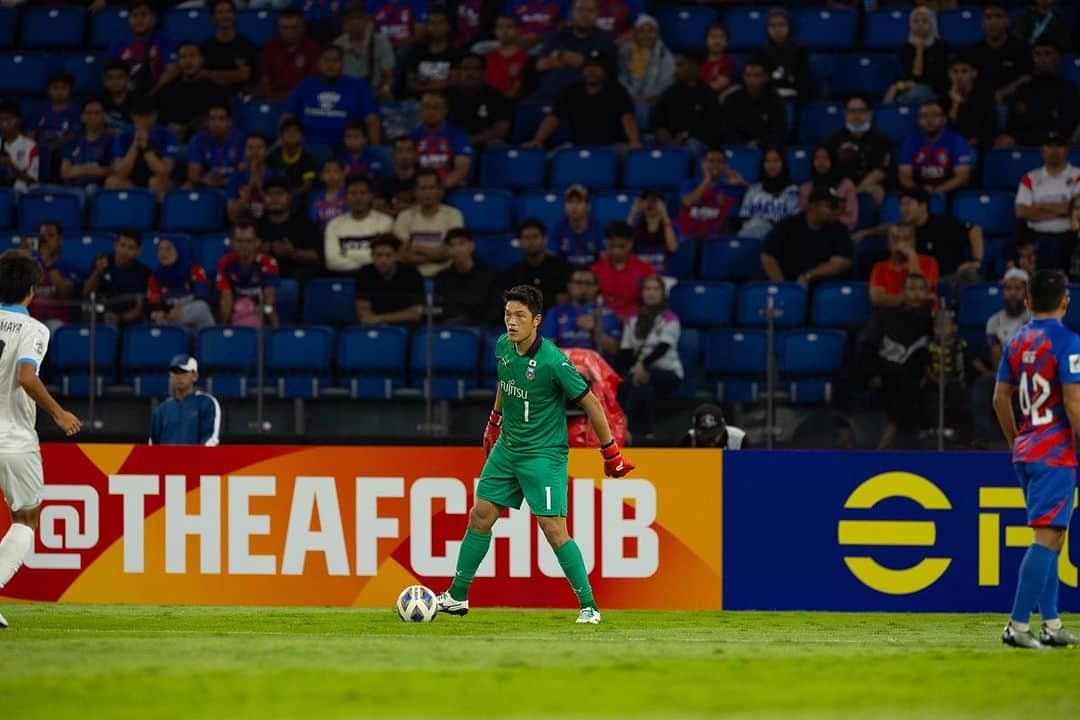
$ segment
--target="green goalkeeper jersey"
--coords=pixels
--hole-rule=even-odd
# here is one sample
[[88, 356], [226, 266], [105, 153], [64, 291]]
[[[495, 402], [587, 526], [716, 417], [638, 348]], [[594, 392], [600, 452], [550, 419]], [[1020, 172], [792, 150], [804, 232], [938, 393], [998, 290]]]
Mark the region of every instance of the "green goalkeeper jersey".
[[577, 402], [587, 394], [589, 385], [561, 350], [552, 343], [538, 335], [527, 353], [519, 355], [505, 332], [498, 340], [495, 348], [499, 386], [502, 399], [502, 430], [498, 442], [515, 453], [557, 452], [566, 453], [568, 449], [566, 416], [565, 412], [567, 400]]

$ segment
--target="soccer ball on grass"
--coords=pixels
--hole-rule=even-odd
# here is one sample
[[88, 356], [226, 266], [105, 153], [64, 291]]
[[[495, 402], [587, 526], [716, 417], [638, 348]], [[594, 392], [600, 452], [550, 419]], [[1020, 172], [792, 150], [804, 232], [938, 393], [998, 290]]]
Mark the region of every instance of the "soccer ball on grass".
[[405, 622], [430, 622], [435, 619], [438, 609], [436, 594], [430, 589], [421, 585], [412, 585], [405, 588], [399, 595], [396, 602], [396, 609], [401, 620]]

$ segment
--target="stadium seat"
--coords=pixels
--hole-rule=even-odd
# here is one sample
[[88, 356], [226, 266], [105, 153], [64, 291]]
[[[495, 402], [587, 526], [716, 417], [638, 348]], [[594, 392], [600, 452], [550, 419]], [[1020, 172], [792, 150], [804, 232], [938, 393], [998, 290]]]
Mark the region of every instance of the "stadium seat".
[[61, 250], [61, 257], [72, 264], [84, 276], [88, 274], [95, 259], [101, 255], [107, 255], [112, 253], [115, 234], [106, 232], [97, 232], [93, 233], [69, 234], [64, 238]]
[[199, 252], [197, 256], [201, 265], [211, 278], [215, 277], [218, 265], [221, 258], [230, 251], [230, 236], [225, 233], [217, 233], [202, 236], [199, 241]]
[[201, 329], [196, 338], [196, 356], [200, 364], [200, 377], [204, 380], [207, 391], [221, 398], [243, 398], [247, 396], [249, 382], [255, 374], [258, 350], [257, 329], [252, 327], [219, 326]]
[[707, 280], [727, 280], [737, 282], [744, 282], [759, 276], [761, 272], [760, 256], [761, 252], [761, 241], [754, 238], [719, 237], [704, 243], [702, 247], [700, 275]]
[[978, 8], [966, 7], [965, 8], [949, 9], [942, 10], [937, 16], [939, 34], [946, 39], [951, 48], [964, 48], [975, 44], [983, 39], [984, 35], [981, 20], [981, 13]]
[[696, 395], [698, 377], [701, 376], [702, 334], [699, 330], [682, 326], [678, 341], [678, 354], [684, 370], [684, 379], [674, 395], [679, 398], [692, 398]]
[[[46, 57], [38, 53], [16, 51], [0, 53], [0, 93], [29, 94], [41, 94], [45, 88], [48, 71], [48, 63]], [[29, 128], [33, 126], [24, 118], [24, 128]], [[28, 115], [23, 107], [24, 115]]]
[[284, 107], [284, 102], [278, 102], [263, 100], [252, 100], [242, 104], [237, 121], [238, 126], [247, 132], [258, 132], [270, 138], [277, 137], [278, 123]]
[[351, 278], [316, 278], [307, 283], [305, 288], [301, 318], [305, 324], [336, 326], [347, 325], [356, 322], [355, 305], [355, 281]]
[[521, 194], [517, 199], [516, 220], [518, 224], [528, 218], [536, 218], [542, 221], [549, 230], [564, 217], [564, 204], [562, 195], [548, 191], [538, 191]]
[[1043, 165], [1039, 148], [1029, 147], [1019, 147], [1011, 149], [992, 149], [984, 156], [983, 175], [983, 187], [989, 190], [1007, 190], [1015, 192], [1024, 174]]
[[708, 28], [717, 21], [717, 13], [713, 8], [669, 5], [658, 8], [656, 15], [662, 37], [666, 45], [673, 51], [684, 49], [698, 49], [704, 47]]
[[810, 103], [801, 107], [799, 111], [798, 138], [799, 143], [807, 145], [815, 145], [819, 144], [832, 133], [842, 128], [844, 124], [843, 108], [840, 103], [832, 102]]
[[812, 175], [812, 147], [801, 147], [790, 146], [785, 149], [789, 173], [793, 183], [799, 184], [809, 181]]
[[16, 30], [18, 23], [18, 8], [9, 6], [2, 6], [0, 9], [0, 47], [6, 48], [15, 45]]
[[[527, 142], [533, 138], [542, 121], [551, 110], [552, 105], [532, 102], [520, 102], [516, 107], [511, 140], [515, 144]], [[550, 144], [556, 146], [569, 141], [569, 129], [567, 123], [561, 123], [549, 139]]]
[[1078, 89], [1080, 89], [1080, 55], [1073, 55], [1065, 59], [1061, 65], [1061, 69], [1064, 77], [1068, 80]]
[[[1070, 303], [1063, 321], [1066, 327], [1074, 331], [1080, 331], [1080, 303]], [[1069, 284], [1070, 297], [1080, 297], [1080, 284]]]
[[156, 270], [159, 266], [158, 255], [158, 244], [163, 239], [171, 240], [181, 256], [188, 258], [198, 258], [198, 242], [191, 236], [183, 233], [161, 232], [144, 233], [138, 259], [152, 270]]
[[794, 404], [815, 404], [826, 403], [831, 400], [831, 379], [842, 369], [847, 333], [837, 330], [796, 330], [786, 332], [780, 335], [777, 346], [777, 365], [781, 382], [788, 390], [789, 401]]
[[761, 330], [741, 330], [725, 329], [711, 331], [706, 334], [704, 342], [704, 364], [707, 378], [714, 383], [716, 396], [722, 402], [749, 402], [757, 399], [759, 391], [759, 382], [764, 383], [768, 366], [767, 356], [768, 344], [766, 332]]
[[604, 191], [591, 198], [592, 215], [603, 227], [614, 221], [627, 221], [631, 207], [636, 199], [636, 195], [620, 191]]
[[214, 29], [211, 19], [209, 10], [202, 8], [175, 8], [165, 13], [163, 20], [164, 29], [174, 42], [191, 41], [200, 43], [214, 35]]
[[485, 188], [466, 188], [451, 192], [445, 202], [461, 211], [464, 218], [465, 225], [472, 233], [502, 233], [511, 230], [515, 196], [508, 190]]
[[94, 47], [107, 49], [129, 37], [130, 33], [127, 8], [122, 6], [109, 5], [91, 14], [90, 42]]
[[0, 229], [7, 229], [13, 227], [15, 218], [16, 196], [14, 190], [7, 188], [0, 188]]
[[873, 112], [873, 119], [874, 125], [887, 134], [895, 143], [899, 143], [917, 128], [918, 106], [890, 104], [877, 106]]
[[510, 147], [492, 147], [485, 150], [481, 158], [479, 182], [481, 186], [512, 189], [530, 189], [543, 187], [545, 178], [546, 154], [543, 149], [526, 149]]
[[331, 355], [334, 344], [334, 332], [330, 327], [314, 326], [295, 326], [270, 330], [267, 346], [266, 371], [271, 380], [276, 385], [278, 398], [317, 398], [322, 383], [328, 383], [331, 376]]
[[733, 145], [724, 147], [728, 160], [728, 165], [742, 176], [748, 182], [752, 183], [758, 180], [760, 173], [761, 156], [759, 148]]
[[26, 48], [73, 48], [82, 46], [86, 11], [78, 7], [27, 7], [23, 12], [20, 45]]
[[342, 330], [338, 337], [337, 352], [337, 366], [340, 379], [349, 389], [352, 398], [390, 399], [394, 391], [404, 386], [407, 355], [408, 331], [400, 327], [383, 326], [379, 327], [350, 327]]
[[804, 324], [807, 307], [807, 289], [801, 285], [793, 282], [752, 282], [744, 285], [739, 289], [738, 297], [737, 324], [742, 327], [763, 327], [767, 324], [766, 311], [768, 299], [772, 298], [774, 306], [774, 327], [799, 327]]
[[60, 66], [63, 70], [71, 74], [75, 81], [73, 92], [77, 95], [96, 95], [102, 91], [102, 78], [105, 62], [104, 54], [82, 51], [76, 51], [63, 54], [59, 57]]
[[696, 267], [697, 263], [698, 243], [692, 240], [680, 240], [677, 251], [668, 257], [664, 274], [682, 280], [690, 279], [697, 276]]
[[[480, 341], [479, 334], [474, 330], [466, 328], [435, 327], [431, 336], [432, 344], [432, 384], [428, 390], [431, 398], [438, 400], [464, 399], [465, 391], [477, 387]], [[427, 345], [427, 330], [418, 330], [412, 335], [411, 354], [412, 386], [426, 389]]]
[[9, 249], [23, 249], [23, 236], [14, 232], [0, 232], [0, 253]]
[[631, 151], [627, 154], [624, 161], [623, 186], [629, 188], [644, 188], [657, 187], [667, 189], [677, 189], [686, 180], [689, 155], [680, 148], [643, 148]]
[[[839, 55], [833, 52], [818, 51], [810, 53], [809, 60], [809, 67], [812, 80], [813, 97], [829, 98], [833, 96], [832, 89], [833, 78], [835, 74]], [[794, 136], [795, 124], [792, 120], [796, 105], [789, 103], [785, 105], [789, 112], [788, 124], [790, 136]]]
[[203, 190], [173, 190], [166, 194], [162, 205], [161, 228], [168, 230], [194, 232], [209, 232], [218, 230], [225, 225], [225, 212], [226, 202], [224, 193], [214, 190], [201, 189]]
[[190, 353], [190, 336], [186, 329], [176, 326], [134, 325], [124, 329], [120, 366], [126, 384], [132, 384], [136, 397], [154, 397], [163, 398], [169, 395], [169, 364], [174, 355]]
[[47, 221], [58, 222], [64, 232], [78, 231], [82, 224], [82, 206], [77, 196], [65, 193], [41, 192], [25, 193], [18, 201], [18, 232], [36, 235], [41, 223]]
[[908, 12], [898, 9], [882, 9], [867, 14], [865, 18], [863, 46], [870, 50], [895, 50], [903, 45], [907, 40], [909, 33], [909, 25]]
[[730, 325], [735, 303], [735, 287], [729, 282], [688, 282], [684, 281], [674, 286], [669, 293], [669, 304], [672, 310], [679, 318], [683, 326], [693, 328], [716, 328]]
[[983, 329], [990, 316], [1002, 309], [1003, 305], [1001, 286], [997, 283], [981, 283], [964, 287], [960, 294], [960, 304], [958, 316], [958, 321], [961, 327]]
[[811, 301], [811, 319], [810, 324], [816, 327], [837, 328], [846, 328], [868, 321], [874, 311], [870, 302], [868, 284], [864, 282], [826, 282], [815, 287]]
[[1007, 234], [1012, 232], [1014, 224], [1014, 193], [1001, 192], [961, 191], [956, 193], [953, 199], [953, 212], [957, 218], [979, 225], [987, 234]]
[[797, 9], [793, 14], [792, 33], [805, 46], [812, 49], [834, 49], [839, 50], [851, 48], [855, 43], [859, 20], [859, 13], [854, 10], [814, 8]]
[[293, 278], [282, 277], [278, 280], [275, 297], [275, 309], [281, 324], [291, 324], [295, 322], [298, 315], [301, 290], [299, 281]]
[[111, 385], [115, 381], [118, 332], [115, 327], [96, 324], [94, 336], [94, 382], [91, 381], [91, 335], [89, 325], [69, 325], [58, 328], [53, 334], [50, 343], [51, 369], [61, 388], [61, 395], [72, 397], [88, 397], [91, 387], [95, 388], [95, 395], [101, 396], [105, 385]]
[[237, 16], [237, 32], [251, 40], [257, 47], [262, 47], [277, 36], [277, 12], [269, 9], [248, 9], [240, 10]]
[[[884, 224], [897, 222], [900, 220], [899, 197], [899, 193], [894, 192], [885, 194], [880, 210], [880, 222]], [[929, 209], [932, 214], [943, 214], [946, 210], [947, 202], [947, 198], [940, 193], [931, 193], [930, 198]]]
[[766, 27], [767, 10], [763, 9], [740, 7], [735, 7], [727, 10], [724, 14], [723, 21], [729, 36], [729, 50], [745, 50], [752, 51], [764, 46], [767, 40]]
[[573, 184], [581, 184], [593, 191], [613, 187], [616, 183], [618, 159], [615, 149], [607, 146], [577, 146], [556, 151], [552, 163], [552, 172], [551, 183], [552, 187], [561, 189]]
[[134, 228], [145, 231], [153, 228], [157, 205], [156, 195], [148, 190], [140, 189], [130, 189], [126, 190], [102, 190], [95, 194], [91, 202], [89, 227], [95, 230], [110, 230], [114, 231], [126, 228]]
[[895, 54], [880, 54], [874, 55], [858, 54], [845, 56], [838, 61], [837, 74], [832, 87], [835, 96], [844, 97], [856, 91], [862, 91], [874, 97], [881, 97], [895, 80], [899, 73], [899, 61]]

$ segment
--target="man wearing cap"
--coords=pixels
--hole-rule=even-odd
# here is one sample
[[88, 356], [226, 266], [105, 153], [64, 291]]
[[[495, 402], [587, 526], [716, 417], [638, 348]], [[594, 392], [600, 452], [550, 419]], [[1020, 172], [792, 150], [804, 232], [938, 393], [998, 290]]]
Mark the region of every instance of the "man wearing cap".
[[715, 404], [707, 403], [698, 406], [694, 411], [691, 427], [680, 443], [680, 447], [717, 448], [735, 450], [743, 448], [746, 431], [726, 423], [721, 408]]
[[176, 136], [164, 127], [157, 124], [158, 111], [153, 98], [137, 98], [132, 102], [131, 111], [133, 122], [132, 128], [119, 134], [114, 141], [112, 173], [107, 177], [105, 185], [106, 189], [125, 189], [133, 187], [147, 188], [157, 193], [159, 202], [171, 186], [170, 178], [175, 164], [180, 156], [180, 144]]
[[188, 355], [180, 354], [172, 358], [169, 369], [170, 384], [173, 395], [157, 407], [152, 415], [149, 441], [150, 445], [195, 445], [218, 446], [221, 420], [220, 405], [212, 395], [194, 388], [198, 377], [198, 365], [196, 359]]
[[1027, 230], [1037, 239], [1040, 254], [1064, 268], [1068, 259], [1065, 255], [1070, 249], [1070, 220], [1068, 216], [1069, 206], [1072, 198], [1080, 194], [1080, 169], [1069, 164], [1066, 139], [1056, 131], [1050, 131], [1044, 138], [1041, 150], [1044, 165], [1024, 174], [1020, 181], [1015, 198], [1015, 213], [1017, 218], [1024, 220]]
[[[987, 319], [985, 332], [990, 368], [997, 368], [1006, 342], [1024, 325], [1031, 320], [1031, 316], [1025, 302], [1028, 293], [1029, 277], [1027, 272], [1019, 268], [1010, 268], [1002, 279], [1002, 294], [1003, 308]], [[976, 440], [984, 440], [994, 434], [992, 400], [995, 377], [992, 373], [976, 377], [972, 389], [972, 408]]]
[[762, 268], [769, 281], [795, 281], [807, 286], [825, 279], [837, 279], [845, 276], [851, 267], [852, 243], [846, 228], [836, 221], [840, 204], [840, 197], [827, 186], [817, 186], [811, 192], [805, 210], [776, 224], [766, 237], [761, 258]]
[[588, 189], [582, 184], [573, 184], [564, 190], [564, 208], [565, 216], [549, 232], [547, 247], [550, 252], [560, 257], [573, 266], [588, 266], [599, 259], [605, 249], [603, 226], [592, 216]]

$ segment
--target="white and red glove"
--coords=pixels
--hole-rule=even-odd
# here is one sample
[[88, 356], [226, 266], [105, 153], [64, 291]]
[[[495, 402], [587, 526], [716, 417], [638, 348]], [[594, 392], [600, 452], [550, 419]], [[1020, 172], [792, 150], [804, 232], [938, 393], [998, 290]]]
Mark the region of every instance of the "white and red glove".
[[609, 443], [601, 447], [600, 451], [604, 461], [604, 471], [606, 476], [616, 478], [623, 477], [636, 467], [631, 464], [622, 457], [620, 448], [613, 438]]
[[488, 455], [493, 447], [501, 432], [502, 417], [502, 413], [494, 410], [492, 410], [483, 435], [483, 447], [486, 455]]

